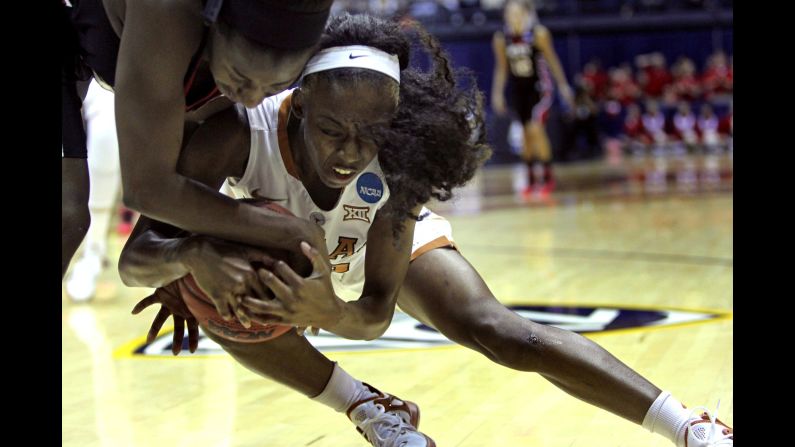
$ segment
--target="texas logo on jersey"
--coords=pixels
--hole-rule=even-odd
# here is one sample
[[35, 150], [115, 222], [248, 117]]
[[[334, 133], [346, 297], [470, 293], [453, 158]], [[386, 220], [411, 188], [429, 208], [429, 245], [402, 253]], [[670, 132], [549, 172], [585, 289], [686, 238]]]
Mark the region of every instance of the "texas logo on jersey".
[[[631, 309], [619, 307], [517, 305], [509, 307], [523, 317], [539, 323], [551, 325], [583, 334], [604, 333], [615, 331], [638, 330], [665, 327], [671, 327], [720, 321], [731, 318], [730, 312], [670, 309]], [[402, 312], [396, 311], [390, 326], [384, 335], [376, 340], [370, 341], [348, 340], [324, 331], [317, 336], [307, 335], [307, 339], [321, 352], [358, 351], [416, 348], [428, 348], [453, 344], [454, 343], [435, 330], [415, 320]], [[144, 341], [132, 344], [132, 348], [121, 348], [116, 352], [116, 356], [161, 356], [171, 358], [172, 332], [161, 335], [148, 345]], [[201, 334], [198, 349], [193, 355], [223, 355], [224, 351], [210, 339]], [[189, 355], [186, 335], [181, 356]]]

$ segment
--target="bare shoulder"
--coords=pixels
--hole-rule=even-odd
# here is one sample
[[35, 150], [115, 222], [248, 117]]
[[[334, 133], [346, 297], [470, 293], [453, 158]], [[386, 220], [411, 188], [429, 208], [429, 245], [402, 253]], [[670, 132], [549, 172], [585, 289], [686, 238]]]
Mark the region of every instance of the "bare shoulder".
[[118, 17], [127, 33], [131, 31], [137, 34], [142, 31], [164, 35], [176, 33], [193, 32], [203, 29], [202, 8], [202, 2], [198, 0], [104, 0], [108, 14], [112, 19]]
[[539, 24], [537, 24], [534, 28], [534, 37], [537, 39], [541, 40], [548, 41], [551, 36], [551, 35], [548, 28], [543, 25]]
[[190, 136], [185, 137], [186, 144], [180, 156], [178, 171], [188, 177], [214, 187], [226, 177], [240, 177], [244, 173], [247, 163], [250, 145], [250, 135], [247, 117], [244, 107], [237, 105], [233, 105], [207, 118]]
[[498, 56], [504, 53], [506, 46], [505, 36], [502, 31], [498, 31], [494, 33], [492, 40], [492, 47], [495, 52]]
[[124, 7], [123, 30], [117, 68], [117, 92], [127, 97], [138, 97], [145, 94], [153, 99], [167, 99], [172, 102], [183, 101], [182, 80], [192, 57], [199, 49], [204, 29], [204, 24], [201, 15], [201, 0], [104, 0], [117, 2]]
[[104, 7], [114, 29], [118, 35], [122, 35], [122, 30], [126, 21], [126, 16], [128, 9], [134, 10], [138, 13], [148, 16], [152, 18], [173, 16], [188, 15], [200, 18], [202, 9], [201, 0], [102, 0]]

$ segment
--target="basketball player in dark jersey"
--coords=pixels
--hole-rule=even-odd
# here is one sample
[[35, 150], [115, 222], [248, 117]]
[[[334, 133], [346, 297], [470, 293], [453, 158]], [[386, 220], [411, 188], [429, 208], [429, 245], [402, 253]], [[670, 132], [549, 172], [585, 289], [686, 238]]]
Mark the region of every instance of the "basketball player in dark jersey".
[[[298, 252], [301, 239], [318, 244], [323, 240], [321, 228], [311, 224], [296, 227], [282, 234], [265, 234], [256, 230], [273, 218], [271, 214], [255, 207], [239, 203], [177, 173], [176, 166], [183, 137], [206, 117], [236, 102], [255, 107], [265, 97], [285, 89], [293, 83], [314, 51], [328, 16], [332, 0], [303, 0], [287, 2], [271, 0], [176, 0], [167, 2], [150, 0], [64, 0], [64, 36], [72, 43], [63, 55], [64, 130], [62, 172], [62, 277], [88, 226], [88, 181], [84, 134], [79, 112], [80, 100], [75, 83], [91, 74], [103, 85], [114, 89], [116, 96], [116, 115], [124, 198], [126, 206], [149, 216], [196, 232], [255, 245], [275, 245]], [[230, 318], [239, 305], [232, 303], [228, 306], [217, 303], [219, 314]], [[252, 270], [250, 282], [258, 281]]]
[[[544, 127], [549, 109], [552, 103], [552, 76], [556, 80], [559, 91], [571, 110], [573, 106], [573, 95], [554, 49], [550, 32], [538, 22], [533, 5], [529, 0], [510, 0], [504, 9], [505, 29], [496, 33], [493, 38], [493, 49], [496, 61], [492, 89], [492, 109], [500, 115], [506, 114], [506, 103], [504, 93], [507, 80], [512, 87], [511, 107], [521, 120], [524, 131], [524, 145], [523, 158], [528, 166], [528, 184], [525, 195], [535, 190], [546, 195], [555, 187], [552, 171], [550, 142]], [[537, 163], [543, 165], [543, 178], [539, 179], [534, 172]]]

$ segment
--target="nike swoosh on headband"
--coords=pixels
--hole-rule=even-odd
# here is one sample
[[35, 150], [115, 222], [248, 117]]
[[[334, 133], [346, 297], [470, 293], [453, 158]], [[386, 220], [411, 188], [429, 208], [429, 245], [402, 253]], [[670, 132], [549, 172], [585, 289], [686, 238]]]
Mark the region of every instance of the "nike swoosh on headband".
[[362, 57], [366, 57], [368, 55], [360, 55], [354, 56], [352, 52], [349, 56], [349, 59], [353, 59]]

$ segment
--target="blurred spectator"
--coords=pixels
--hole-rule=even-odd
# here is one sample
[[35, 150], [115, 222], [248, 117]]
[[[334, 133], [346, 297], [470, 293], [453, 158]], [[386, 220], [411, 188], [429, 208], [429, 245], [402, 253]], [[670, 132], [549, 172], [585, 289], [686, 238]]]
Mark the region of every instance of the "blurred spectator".
[[592, 98], [599, 100], [603, 99], [605, 96], [607, 91], [609, 79], [607, 74], [601, 66], [599, 59], [594, 58], [584, 65], [582, 76], [582, 81]]
[[663, 106], [670, 109], [671, 108], [676, 107], [679, 102], [679, 100], [675, 86], [673, 84], [669, 84], [663, 88], [663, 94], [661, 98], [661, 102]]
[[659, 146], [661, 146], [665, 144], [667, 140], [667, 135], [665, 131], [666, 120], [664, 115], [660, 110], [658, 101], [650, 100], [646, 104], [646, 111], [642, 116], [642, 120], [644, 132], [650, 137], [652, 142]]
[[729, 104], [729, 110], [727, 114], [721, 121], [719, 125], [719, 133], [726, 137], [728, 151], [731, 157], [733, 150], [733, 100]]
[[702, 105], [699, 116], [697, 120], [697, 127], [701, 137], [701, 140], [708, 150], [718, 148], [722, 139], [719, 134], [719, 119], [714, 113], [712, 107], [708, 102]]
[[692, 60], [686, 57], [680, 57], [674, 67], [673, 72], [674, 79], [673, 83], [673, 87], [678, 99], [681, 100], [692, 101], [700, 98], [702, 92], [702, 88], [696, 75], [695, 65]]
[[389, 17], [395, 14], [399, 8], [399, 4], [397, 0], [369, 0], [368, 5], [369, 13], [373, 15], [384, 17]]
[[609, 71], [609, 84], [607, 94], [609, 98], [619, 101], [622, 105], [626, 106], [636, 101], [640, 95], [640, 90], [636, 83], [633, 81], [631, 71], [623, 67], [621, 68], [614, 68]]
[[696, 126], [696, 117], [692, 111], [689, 102], [680, 102], [676, 113], [673, 117], [673, 133], [675, 137], [689, 147], [694, 147], [698, 142], [698, 136]]
[[622, 150], [623, 145], [622, 143], [624, 122], [622, 120], [622, 108], [620, 102], [613, 100], [608, 100], [603, 102], [601, 113], [599, 115], [599, 129], [604, 136], [604, 147], [608, 162], [616, 165], [621, 163], [623, 157]]
[[644, 128], [640, 107], [637, 104], [633, 103], [627, 107], [627, 113], [624, 120], [624, 133], [630, 142], [636, 142], [645, 145], [651, 142], [650, 136], [646, 132]]
[[673, 78], [666, 66], [665, 56], [660, 53], [654, 53], [646, 55], [639, 55], [636, 59], [636, 65], [638, 69], [638, 83], [644, 94], [648, 97], [657, 99], [662, 96], [664, 88], [672, 82]]
[[721, 135], [729, 136], [733, 136], [733, 101], [729, 103], [729, 108], [728, 113], [724, 117], [720, 119], [719, 126], [718, 130]]
[[[650, 146], [655, 145], [657, 155], [684, 155], [687, 149], [706, 144], [721, 148], [732, 145], [732, 57], [718, 50], [709, 57], [705, 65], [705, 72], [699, 76], [692, 60], [684, 56], [679, 57], [671, 70], [667, 70], [664, 56], [658, 52], [638, 55], [635, 59], [638, 83], [633, 82], [631, 68], [626, 62], [609, 69], [608, 81], [604, 94], [599, 91], [600, 74], [604, 74], [597, 58], [591, 59], [583, 68], [583, 72], [575, 76], [575, 80], [583, 85], [597, 105], [598, 112], [597, 127], [606, 151], [613, 145], [619, 144], [637, 154], [642, 154]], [[703, 108], [703, 117], [694, 113], [705, 99], [709, 107]], [[647, 113], [641, 113], [640, 100], [645, 100]], [[728, 113], [723, 112], [726, 104], [730, 105]], [[626, 114], [622, 114], [622, 107], [626, 109]]]
[[709, 57], [706, 68], [702, 76], [702, 84], [704, 89], [705, 99], [710, 100], [716, 96], [723, 97], [733, 92], [733, 75], [732, 71], [727, 63], [726, 55], [721, 50]]

